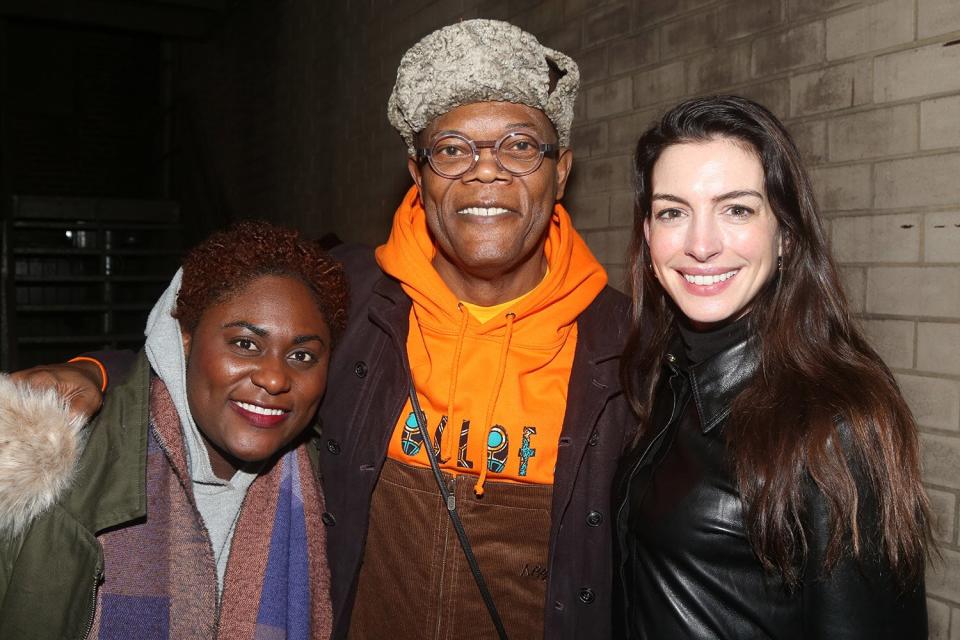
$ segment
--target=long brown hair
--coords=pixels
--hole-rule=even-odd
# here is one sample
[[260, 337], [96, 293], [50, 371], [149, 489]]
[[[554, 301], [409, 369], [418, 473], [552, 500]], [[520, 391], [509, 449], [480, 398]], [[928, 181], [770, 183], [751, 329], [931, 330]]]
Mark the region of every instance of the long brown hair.
[[[868, 547], [883, 556], [902, 587], [908, 587], [922, 575], [932, 544], [928, 501], [921, 483], [916, 424], [889, 370], [863, 338], [852, 318], [827, 244], [810, 183], [792, 139], [777, 118], [761, 105], [733, 95], [691, 99], [673, 108], [638, 140], [635, 157], [636, 202], [629, 269], [633, 298], [632, 331], [621, 367], [627, 394], [646, 432], [664, 355], [674, 335], [678, 311], [653, 274], [642, 224], [651, 215], [652, 173], [660, 154], [670, 145], [726, 138], [750, 145], [764, 168], [765, 188], [783, 238], [782, 271], [753, 300], [748, 317], [750, 332], [757, 339], [759, 362], [758, 372], [733, 404], [725, 430], [729, 454], [744, 508], [747, 535], [764, 569], [780, 573], [788, 585], [796, 585], [808, 551], [804, 525], [805, 489], [811, 480], [827, 502], [829, 539], [822, 569], [827, 574], [847, 552], [858, 558]], [[860, 530], [865, 518], [875, 520], [880, 540], [864, 540]], [[859, 495], [857, 477], [871, 495]], [[837, 420], [846, 425], [842, 439]]]

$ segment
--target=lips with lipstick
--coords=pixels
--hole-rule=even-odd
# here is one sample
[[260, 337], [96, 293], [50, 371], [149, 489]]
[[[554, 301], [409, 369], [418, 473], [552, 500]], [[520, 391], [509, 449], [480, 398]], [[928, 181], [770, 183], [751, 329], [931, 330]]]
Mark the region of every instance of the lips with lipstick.
[[232, 408], [245, 419], [256, 427], [265, 428], [273, 427], [277, 425], [287, 418], [291, 411], [283, 408], [260, 405], [241, 401], [234, 400], [230, 402]]

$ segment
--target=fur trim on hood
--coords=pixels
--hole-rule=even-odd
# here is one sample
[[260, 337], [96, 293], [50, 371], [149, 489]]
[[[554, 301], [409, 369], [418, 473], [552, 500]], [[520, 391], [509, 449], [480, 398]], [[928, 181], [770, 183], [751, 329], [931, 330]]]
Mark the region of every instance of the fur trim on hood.
[[16, 537], [36, 518], [57, 501], [71, 484], [84, 443], [83, 418], [70, 418], [69, 409], [54, 389], [38, 390], [26, 384], [13, 382], [6, 374], [0, 374], [0, 537]]

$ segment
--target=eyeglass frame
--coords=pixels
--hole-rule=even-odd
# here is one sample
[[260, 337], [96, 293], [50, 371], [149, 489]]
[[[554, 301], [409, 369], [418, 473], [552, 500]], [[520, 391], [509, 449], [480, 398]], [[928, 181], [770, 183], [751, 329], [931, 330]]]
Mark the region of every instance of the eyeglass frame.
[[[529, 133], [516, 131], [507, 133], [496, 141], [476, 141], [454, 131], [441, 131], [433, 136], [429, 147], [415, 147], [416, 159], [419, 162], [427, 161], [435, 173], [442, 177], [449, 179], [457, 179], [470, 172], [477, 166], [480, 156], [479, 150], [486, 148], [492, 149], [494, 158], [499, 168], [515, 177], [522, 177], [530, 174], [538, 170], [542, 164], [544, 157], [555, 158], [559, 156], [560, 145], [542, 142], [537, 136]], [[473, 155], [472, 163], [462, 172], [457, 174], [448, 174], [440, 171], [433, 162], [432, 151], [438, 141], [447, 137], [455, 137], [469, 144]], [[499, 155], [501, 145], [509, 138], [519, 135], [527, 136], [537, 143], [539, 150], [539, 157], [534, 165], [528, 170], [521, 172], [515, 172], [504, 166]]]

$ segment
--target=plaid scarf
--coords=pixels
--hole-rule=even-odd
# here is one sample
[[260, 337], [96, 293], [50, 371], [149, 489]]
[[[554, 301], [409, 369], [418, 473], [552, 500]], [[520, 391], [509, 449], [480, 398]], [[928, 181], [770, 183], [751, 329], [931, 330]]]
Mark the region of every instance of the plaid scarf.
[[221, 599], [217, 601], [217, 581], [213, 549], [193, 499], [181, 426], [173, 403], [162, 381], [153, 377], [150, 392], [150, 423], [147, 452], [147, 519], [97, 536], [104, 549], [105, 577], [98, 592], [95, 621], [88, 637], [104, 640], [157, 639], [210, 640], [214, 638], [264, 640], [326, 638], [330, 635], [329, 573], [325, 553], [325, 533], [320, 518], [323, 508], [323, 498], [303, 445], [288, 452], [268, 466], [248, 489], [234, 532]]

